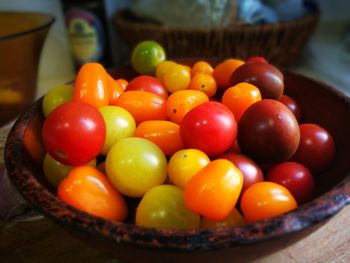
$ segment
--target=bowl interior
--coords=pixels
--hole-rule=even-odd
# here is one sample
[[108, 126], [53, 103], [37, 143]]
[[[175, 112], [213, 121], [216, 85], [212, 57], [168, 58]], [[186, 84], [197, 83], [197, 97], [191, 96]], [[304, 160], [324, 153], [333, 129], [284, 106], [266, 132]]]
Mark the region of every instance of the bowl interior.
[[[147, 229], [128, 223], [121, 223], [104, 220], [79, 211], [65, 204], [56, 197], [54, 189], [49, 185], [44, 176], [41, 166], [45, 152], [42, 145], [40, 132], [42, 123], [44, 119], [41, 109], [41, 99], [32, 105], [17, 121], [11, 131], [7, 141], [5, 152], [5, 160], [10, 178], [18, 190], [29, 203], [46, 216], [67, 229], [99, 239], [107, 240], [114, 244], [130, 244], [142, 247], [187, 251], [204, 250], [240, 246], [277, 238], [305, 229], [329, 218], [339, 211], [349, 201], [350, 185], [348, 176], [350, 169], [348, 158], [350, 154], [350, 100], [341, 93], [326, 85], [294, 73], [284, 71], [286, 89], [285, 94], [289, 95], [299, 102], [303, 113], [302, 122], [317, 123], [326, 129], [333, 135], [336, 147], [336, 157], [330, 168], [316, 178], [317, 186], [317, 198], [293, 211], [274, 218], [261, 221], [241, 227], [230, 227], [206, 230], [181, 230]], [[112, 71], [113, 75], [129, 79], [136, 74], [128, 68]], [[135, 200], [129, 200], [131, 206], [135, 207]]]

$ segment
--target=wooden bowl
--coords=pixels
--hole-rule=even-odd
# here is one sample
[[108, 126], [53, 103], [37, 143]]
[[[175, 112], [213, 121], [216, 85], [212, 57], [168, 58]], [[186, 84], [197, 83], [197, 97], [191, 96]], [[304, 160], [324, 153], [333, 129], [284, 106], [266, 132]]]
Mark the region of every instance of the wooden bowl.
[[[317, 123], [325, 128], [333, 135], [336, 146], [336, 157], [331, 167], [316, 178], [318, 193], [314, 200], [301, 206], [295, 210], [271, 219], [267, 219], [240, 227], [225, 227], [213, 229], [187, 230], [172, 230], [145, 228], [136, 226], [130, 223], [122, 223], [105, 220], [80, 211], [64, 203], [58, 199], [46, 180], [42, 170], [42, 161], [45, 153], [42, 144], [40, 132], [42, 123], [44, 119], [41, 109], [41, 100], [36, 101], [28, 110], [21, 115], [11, 130], [7, 140], [5, 151], [5, 161], [10, 179], [21, 194], [35, 209], [67, 231], [93, 245], [114, 254], [119, 259], [129, 262], [231, 262], [235, 260], [239, 262], [251, 260], [267, 255], [298, 241], [325, 223], [345, 206], [350, 200], [350, 164], [349, 160], [350, 152], [350, 101], [343, 94], [328, 86], [303, 76], [285, 71], [285, 93], [293, 97], [300, 103], [303, 113], [303, 122]], [[115, 76], [129, 78], [134, 74], [128, 69], [112, 71]]]

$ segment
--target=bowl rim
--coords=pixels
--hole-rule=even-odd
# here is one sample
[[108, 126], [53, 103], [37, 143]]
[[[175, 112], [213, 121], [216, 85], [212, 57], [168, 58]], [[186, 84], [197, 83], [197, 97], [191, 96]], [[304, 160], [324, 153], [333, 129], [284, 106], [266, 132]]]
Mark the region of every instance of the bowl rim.
[[[22, 148], [21, 142], [25, 134], [27, 125], [31, 122], [32, 118], [41, 112], [42, 97], [34, 103], [17, 119], [8, 136], [5, 147], [5, 163], [10, 180], [25, 200], [38, 211], [56, 223], [68, 229], [77, 231], [95, 238], [111, 241], [116, 244], [134, 245], [146, 248], [154, 248], [181, 251], [211, 250], [252, 244], [298, 232], [318, 223], [325, 221], [335, 215], [346, 205], [350, 202], [350, 174], [330, 190], [322, 195], [292, 211], [279, 216], [238, 227], [220, 227], [212, 229], [200, 229], [188, 230], [147, 228], [128, 223], [116, 222], [103, 219], [78, 210], [66, 204], [47, 188], [39, 182], [27, 167]], [[283, 74], [289, 74], [309, 82], [321, 84], [327, 92], [343, 99], [344, 103], [350, 108], [350, 98], [346, 97], [341, 91], [305, 76], [285, 70], [283, 70]]]

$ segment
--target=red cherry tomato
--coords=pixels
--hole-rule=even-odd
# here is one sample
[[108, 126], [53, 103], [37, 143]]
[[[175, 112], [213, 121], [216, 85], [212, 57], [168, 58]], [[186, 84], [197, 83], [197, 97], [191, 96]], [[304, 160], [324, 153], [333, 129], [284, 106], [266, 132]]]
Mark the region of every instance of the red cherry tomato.
[[90, 166], [78, 166], [80, 167], [73, 168], [66, 178], [59, 184], [57, 191], [58, 197], [66, 203], [78, 209], [91, 214], [97, 216], [110, 220], [114, 220], [121, 221], [125, 219], [127, 215], [127, 207], [122, 195], [111, 185], [106, 176], [97, 169]]
[[291, 160], [302, 164], [308, 168], [313, 174], [317, 174], [323, 171], [330, 165], [334, 158], [335, 154], [335, 146], [334, 141], [332, 135], [328, 131], [316, 124], [300, 124], [300, 141], [298, 149], [294, 155]]
[[151, 92], [165, 99], [167, 99], [168, 95], [168, 92], [161, 82], [156, 78], [151, 76], [143, 75], [141, 75], [136, 77], [130, 81], [126, 88], [126, 92], [127, 91], [141, 90]]
[[270, 169], [267, 175], [267, 180], [273, 182], [280, 184], [287, 188], [292, 194], [298, 203], [300, 205], [309, 201], [314, 197], [315, 191], [315, 185], [314, 180], [312, 175], [306, 167], [298, 163], [292, 162], [285, 162], [277, 165]]
[[100, 112], [94, 107], [86, 103], [78, 102], [67, 102], [59, 106], [49, 114], [43, 124], [42, 131], [42, 135], [44, 147], [53, 158], [66, 165], [76, 166], [86, 164], [97, 156], [104, 146], [106, 134], [106, 126], [103, 118]]
[[250, 186], [243, 194], [241, 200], [241, 204], [240, 206], [243, 213], [244, 217], [247, 222], [253, 222], [264, 219], [274, 217], [297, 208], [297, 203], [291, 193], [284, 186], [271, 182], [263, 181], [265, 182], [259, 182]]
[[258, 56], [253, 56], [255, 57], [250, 57], [244, 61], [247, 63], [254, 62], [264, 63], [268, 63], [268, 62], [264, 57]]
[[287, 107], [294, 115], [299, 123], [300, 123], [302, 114], [300, 105], [292, 98], [291, 97], [286, 95], [282, 95], [279, 101]]
[[186, 148], [197, 148], [198, 149], [206, 153], [207, 155], [212, 156], [220, 154], [224, 152], [229, 148], [236, 138], [237, 132], [237, 124], [231, 111], [224, 105], [218, 102], [210, 101], [198, 106], [189, 111], [184, 117], [180, 125], [180, 134]]
[[242, 172], [244, 179], [243, 184], [242, 193], [251, 185], [258, 182], [264, 181], [264, 178], [263, 173], [259, 167], [253, 160], [246, 156], [242, 154], [234, 153], [226, 153], [222, 155], [221, 154], [219, 158], [226, 159], [230, 161]]
[[75, 85], [72, 100], [74, 101], [85, 102], [97, 108], [109, 105], [109, 91], [107, 87], [107, 74], [105, 70], [101, 64], [97, 63], [85, 63], [80, 69], [78, 73], [75, 81]]

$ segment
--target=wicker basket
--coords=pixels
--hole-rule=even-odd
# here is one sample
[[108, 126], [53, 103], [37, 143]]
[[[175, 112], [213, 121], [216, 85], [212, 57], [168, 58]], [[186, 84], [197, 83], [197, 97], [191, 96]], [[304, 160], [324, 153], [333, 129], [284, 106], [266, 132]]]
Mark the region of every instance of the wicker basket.
[[274, 24], [254, 25], [238, 24], [229, 28], [180, 29], [167, 27], [139, 20], [132, 16], [128, 11], [124, 10], [117, 12], [115, 18], [115, 24], [120, 35], [129, 47], [133, 48], [139, 41], [152, 39], [163, 45], [166, 50], [168, 57], [176, 58], [181, 57], [210, 57], [225, 58], [232, 57], [244, 59], [251, 56], [262, 56], [268, 59], [272, 63], [279, 66], [284, 66], [293, 62], [297, 57], [303, 47], [311, 35], [319, 19], [319, 10], [315, 8], [312, 13], [299, 19], [287, 22]]

